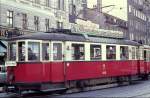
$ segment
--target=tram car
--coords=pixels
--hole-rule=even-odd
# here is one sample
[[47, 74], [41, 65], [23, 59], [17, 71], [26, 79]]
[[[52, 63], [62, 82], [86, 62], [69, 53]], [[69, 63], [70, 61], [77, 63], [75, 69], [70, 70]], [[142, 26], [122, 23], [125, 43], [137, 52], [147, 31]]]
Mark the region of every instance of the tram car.
[[122, 81], [131, 81], [135, 78], [143, 77], [141, 78], [147, 78], [150, 71], [150, 65], [149, 61], [150, 53], [149, 46], [147, 48], [136, 42], [127, 40], [120, 38], [107, 38], [82, 34], [69, 33], [68, 31], [64, 32], [59, 31], [55, 32], [50, 32], [34, 33], [20, 36], [9, 39], [8, 50], [8, 61], [6, 62], [7, 70], [7, 84], [13, 86], [15, 90], [41, 90], [39, 91], [48, 90], [54, 90], [76, 88], [81, 88], [93, 86], [97, 85], [117, 82], [118, 83]]
[[[150, 46], [147, 45], [143, 45], [143, 52], [144, 64], [144, 68], [145, 74], [146, 72], [148, 76], [150, 73]], [[147, 77], [147, 76], [146, 75], [146, 77]]]

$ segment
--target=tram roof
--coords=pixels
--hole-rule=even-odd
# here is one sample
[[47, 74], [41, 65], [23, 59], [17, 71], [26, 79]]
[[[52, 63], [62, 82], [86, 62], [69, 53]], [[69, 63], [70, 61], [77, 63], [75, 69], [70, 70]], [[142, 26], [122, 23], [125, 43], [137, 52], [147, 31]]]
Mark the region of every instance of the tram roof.
[[48, 33], [40, 32], [38, 33], [34, 33], [20, 36], [12, 38], [12, 40], [20, 40], [27, 39], [42, 40], [46, 40], [49, 41], [47, 40], [61, 41], [85, 41], [85, 40], [84, 36], [80, 36], [79, 34], [74, 35], [70, 34], [58, 33]]
[[50, 41], [48, 40], [59, 41], [72, 41], [83, 42], [87, 42], [87, 41], [96, 43], [100, 43], [115, 44], [130, 45], [135, 45], [137, 46], [142, 45], [134, 41], [122, 39], [114, 38], [109, 38], [94, 36], [86, 36], [83, 34], [67, 33], [50, 33], [38, 32], [40, 33], [35, 33], [23, 35], [9, 39], [10, 40], [24, 40], [28, 39], [37, 40], [43, 40]]
[[115, 44], [128, 45], [134, 45], [139, 46], [142, 45], [134, 41], [122, 39], [109, 38], [105, 38], [93, 37], [89, 37], [89, 40], [92, 42], [98, 43], [102, 43]]

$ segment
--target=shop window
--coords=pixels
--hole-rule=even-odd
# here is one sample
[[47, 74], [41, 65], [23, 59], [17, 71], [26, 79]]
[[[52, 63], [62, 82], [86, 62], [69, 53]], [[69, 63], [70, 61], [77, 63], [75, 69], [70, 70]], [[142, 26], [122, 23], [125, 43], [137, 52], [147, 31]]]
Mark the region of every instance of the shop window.
[[19, 42], [18, 45], [18, 53], [19, 61], [25, 61], [25, 42]]
[[91, 52], [90, 56], [91, 60], [101, 60], [101, 46], [99, 45], [91, 45], [90, 48], [90, 54]]
[[62, 60], [62, 44], [60, 43], [53, 43], [53, 60]]
[[42, 60], [49, 60], [50, 57], [49, 56], [50, 51], [49, 47], [49, 43], [43, 43], [42, 46]]
[[37, 60], [39, 61], [40, 59], [40, 43], [38, 42], [29, 42], [28, 45], [28, 60], [32, 61]]
[[9, 49], [10, 49], [9, 58], [10, 56], [9, 60], [11, 61], [15, 61], [16, 59], [16, 43], [11, 43]]
[[106, 46], [106, 54], [107, 60], [115, 60], [116, 58], [116, 47], [114, 46]]
[[84, 46], [83, 44], [72, 44], [72, 59], [75, 60], [84, 60], [85, 59]]
[[126, 46], [121, 46], [120, 49], [120, 58], [121, 60], [125, 60], [129, 59], [129, 54], [128, 47]]

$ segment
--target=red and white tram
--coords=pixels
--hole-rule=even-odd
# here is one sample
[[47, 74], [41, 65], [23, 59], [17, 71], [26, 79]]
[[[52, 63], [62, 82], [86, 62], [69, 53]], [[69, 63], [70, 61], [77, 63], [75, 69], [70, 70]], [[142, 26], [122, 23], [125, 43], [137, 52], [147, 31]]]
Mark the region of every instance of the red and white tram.
[[66, 33], [54, 32], [47, 33], [35, 33], [21, 36], [13, 38], [9, 40], [8, 56], [7, 69], [7, 80], [8, 84], [15, 86], [16, 89], [28, 89], [41, 90], [61, 88], [78, 88], [82, 87], [95, 85], [99, 84], [110, 83], [121, 81], [131, 81], [133, 78], [141, 76], [147, 78], [148, 74], [150, 71], [150, 62], [149, 64], [150, 56], [150, 48], [145, 48], [140, 44], [133, 41], [126, 40], [122, 39], [108, 38], [104, 38], [96, 36], [85, 36], [81, 34]]

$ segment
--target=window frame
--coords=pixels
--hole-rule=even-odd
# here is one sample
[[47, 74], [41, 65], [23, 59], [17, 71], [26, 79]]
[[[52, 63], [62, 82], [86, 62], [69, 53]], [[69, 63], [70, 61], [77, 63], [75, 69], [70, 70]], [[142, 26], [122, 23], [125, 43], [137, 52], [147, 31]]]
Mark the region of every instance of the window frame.
[[[131, 48], [131, 52], [132, 56], [131, 55], [132, 60], [136, 60], [136, 47], [132, 46]], [[133, 55], [133, 51], [134, 53], [134, 58]], [[134, 52], [133, 50], [134, 48]]]
[[[130, 57], [129, 52], [129, 46], [125, 45], [120, 45], [120, 51], [119, 49], [120, 53], [119, 56], [120, 54], [120, 60], [129, 60], [130, 59], [129, 55]], [[121, 59], [121, 47], [126, 47], [128, 50], [128, 58], [124, 59]]]
[[[102, 61], [103, 56], [102, 58], [102, 51], [103, 53], [102, 48], [102, 44], [92, 43], [90, 45], [90, 61]], [[96, 46], [101, 46], [99, 47], [101, 51], [100, 50], [101, 58], [100, 59], [94, 60], [91, 59], [91, 45]]]
[[[106, 44], [106, 61], [116, 61], [117, 59], [117, 45], [111, 44]], [[107, 56], [107, 46], [110, 46], [115, 47], [115, 59], [108, 59]]]
[[49, 31], [50, 27], [50, 20], [51, 19], [47, 18], [45, 20], [45, 30], [48, 31]]
[[[51, 41], [50, 49], [51, 51], [50, 55], [51, 59], [50, 57], [51, 61], [56, 62], [60, 62], [64, 61], [64, 43], [61, 41]], [[55, 43], [60, 43], [62, 46], [62, 59], [60, 60], [54, 60], [53, 55], [53, 44]]]
[[[14, 24], [13, 23], [14, 22], [14, 11], [11, 10], [7, 10], [7, 12], [6, 12], [6, 17], [7, 17], [6, 22], [9, 27], [13, 27]], [[11, 24], [12, 21], [12, 24]], [[10, 14], [8, 15], [8, 14]], [[12, 16], [11, 15], [12, 15]], [[8, 20], [8, 21], [7, 21]]]
[[40, 23], [40, 17], [38, 16], [34, 16], [34, 23], [35, 31], [39, 31], [40, 29], [40, 25], [39, 27]]
[[[42, 62], [47, 62], [51, 61], [51, 42], [49, 41], [42, 41], [41, 45], [42, 49], [41, 50], [41, 56]], [[42, 44], [44, 43], [48, 43], [49, 45], [49, 60], [43, 60], [43, 49]]]
[[[71, 61], [86, 61], [85, 52], [86, 52], [85, 49], [85, 43], [83, 42], [71, 42]], [[84, 46], [84, 59], [82, 60], [74, 60], [72, 57], [72, 44], [83, 44]]]
[[28, 17], [26, 13], [22, 13], [22, 28], [24, 29], [28, 29]]
[[[27, 57], [26, 55], [26, 61], [29, 62], [41, 62], [42, 60], [42, 56], [41, 58], [42, 52], [42, 43], [41, 45], [42, 41], [43, 40], [27, 40], [26, 43], [27, 43], [26, 48], [26, 53]], [[28, 57], [28, 50], [29, 42], [38, 42], [40, 45], [39, 49], [40, 47], [39, 54], [39, 60], [29, 60]]]
[[[8, 44], [8, 49], [7, 50], [8, 52], [7, 57], [7, 61], [17, 61], [17, 42], [15, 41], [10, 41]], [[15, 60], [10, 60], [10, 44], [11, 44], [14, 43], [16, 44], [16, 56]]]
[[[27, 57], [26, 52], [27, 51], [26, 48], [27, 48], [26, 45], [26, 43], [27, 45], [26, 40], [20, 40], [16, 41], [17, 43], [17, 51], [18, 49], [17, 54], [17, 60], [15, 61], [21, 62], [25, 62]], [[23, 61], [19, 61], [19, 42], [24, 42], [25, 44], [25, 60]]]

